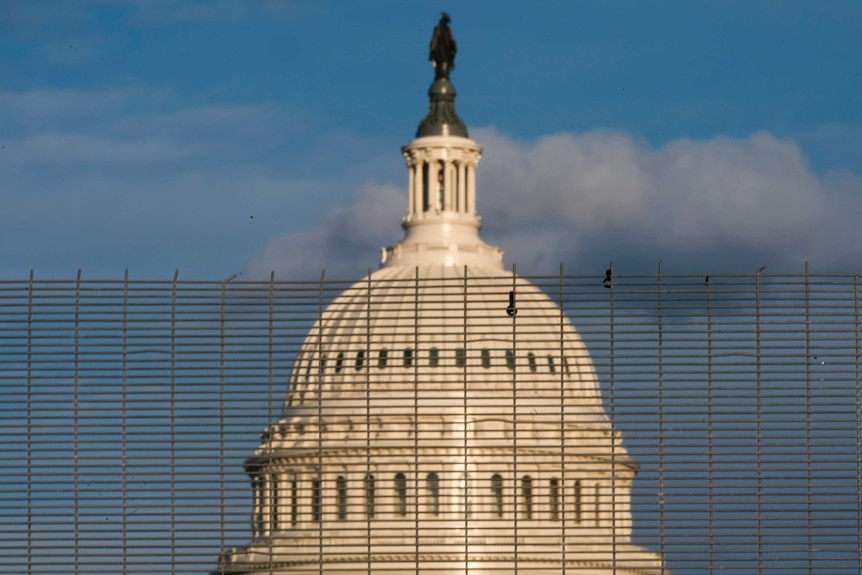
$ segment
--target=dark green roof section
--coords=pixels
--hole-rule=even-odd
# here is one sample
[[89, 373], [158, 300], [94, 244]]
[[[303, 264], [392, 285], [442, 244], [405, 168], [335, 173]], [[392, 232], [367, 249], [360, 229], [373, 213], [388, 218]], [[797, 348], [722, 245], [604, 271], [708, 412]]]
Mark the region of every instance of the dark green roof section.
[[456, 89], [448, 77], [436, 77], [428, 91], [429, 99], [429, 109], [427, 115], [420, 123], [416, 133], [416, 137], [448, 135], [455, 136], [468, 137], [468, 131], [462, 120], [458, 117], [455, 107]]

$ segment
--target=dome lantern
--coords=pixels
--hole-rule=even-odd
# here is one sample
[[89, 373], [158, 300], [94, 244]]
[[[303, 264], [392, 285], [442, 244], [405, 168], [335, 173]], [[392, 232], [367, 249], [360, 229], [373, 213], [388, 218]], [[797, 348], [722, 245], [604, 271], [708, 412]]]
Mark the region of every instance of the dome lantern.
[[432, 36], [429, 58], [434, 66], [435, 78], [429, 90], [429, 112], [420, 124], [415, 139], [401, 148], [408, 168], [408, 210], [402, 224], [407, 233], [405, 239], [395, 246], [383, 249], [382, 266], [439, 263], [447, 266], [480, 265], [497, 269], [502, 269], [502, 250], [486, 244], [478, 237], [481, 223], [476, 206], [476, 169], [482, 154], [482, 147], [468, 137], [468, 131], [455, 111], [455, 89], [449, 77], [454, 65], [456, 42], [449, 27], [450, 17], [444, 12]]

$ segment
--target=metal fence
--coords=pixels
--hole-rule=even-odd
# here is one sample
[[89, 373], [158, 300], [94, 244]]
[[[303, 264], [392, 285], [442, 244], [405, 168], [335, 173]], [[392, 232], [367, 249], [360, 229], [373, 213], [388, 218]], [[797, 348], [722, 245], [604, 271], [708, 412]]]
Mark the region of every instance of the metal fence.
[[[260, 432], [279, 417], [298, 350], [320, 312], [350, 283], [333, 281], [249, 283], [234, 279], [221, 282], [44, 280], [34, 277], [0, 283], [0, 574], [205, 573], [216, 570], [219, 553], [252, 538], [252, 490], [243, 464], [260, 444]], [[587, 344], [600, 381], [604, 406], [639, 469], [633, 492], [633, 541], [661, 554], [671, 573], [858, 573], [862, 549], [862, 463], [860, 433], [860, 296], [858, 275], [686, 275], [609, 273], [603, 276], [560, 275], [527, 278], [555, 300]]]

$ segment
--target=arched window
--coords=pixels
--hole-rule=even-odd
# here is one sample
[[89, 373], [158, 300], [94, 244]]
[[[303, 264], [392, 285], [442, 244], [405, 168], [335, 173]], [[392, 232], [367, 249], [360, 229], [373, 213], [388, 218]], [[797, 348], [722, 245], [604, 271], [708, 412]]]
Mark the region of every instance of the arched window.
[[291, 526], [296, 526], [298, 522], [298, 483], [296, 479], [292, 479], [290, 483], [290, 516]]
[[555, 373], [556, 369], [555, 368], [555, 364], [554, 359], [550, 354], [548, 357], [547, 355], [547, 360], [550, 373]]
[[253, 502], [252, 525], [252, 530], [256, 537], [263, 535], [263, 508], [264, 504], [263, 499], [263, 481], [261, 477], [255, 474], [251, 479], [252, 484]]
[[341, 371], [343, 366], [344, 354], [343, 352], [339, 352], [336, 357], [335, 366], [335, 373], [340, 373]]
[[491, 358], [489, 349], [482, 349], [481, 352], [482, 366], [487, 369], [491, 367]]
[[388, 349], [381, 349], [378, 355], [378, 359], [377, 368], [384, 368], [387, 366], [388, 356]]
[[494, 515], [498, 518], [502, 518], [504, 514], [503, 484], [503, 480], [501, 474], [494, 474], [491, 478], [491, 488], [493, 499], [493, 509]]
[[355, 362], [355, 367], [356, 371], [360, 371], [364, 366], [365, 352], [364, 350], [359, 350], [357, 354]]
[[429, 349], [429, 367], [439, 367], [439, 352], [438, 348], [434, 347]]
[[365, 514], [367, 519], [373, 519], [375, 516], [375, 479], [373, 474], [367, 474], [364, 479], [365, 497]]
[[563, 370], [566, 375], [570, 375], [570, 371], [569, 364], [567, 359], [564, 355], [561, 359]]
[[465, 518], [469, 518], [471, 514], [471, 506], [470, 479], [469, 474], [465, 473], [461, 477], [459, 485], [460, 489], [459, 499], [461, 512]]
[[528, 359], [528, 363], [530, 371], [534, 373], [537, 371], [537, 366], [536, 357], [534, 353], [530, 352], [527, 357]]
[[440, 513], [439, 480], [437, 473], [431, 472], [426, 477], [426, 483], [428, 500], [427, 505], [427, 512], [432, 516], [439, 516]]
[[594, 506], [595, 522], [596, 526], [600, 525], [601, 521], [601, 491], [600, 486], [598, 483], [594, 485]]
[[582, 520], [583, 505], [582, 498], [582, 485], [580, 480], [574, 480], [573, 506], [574, 522], [580, 523]]
[[279, 479], [277, 475], [272, 475], [270, 478], [270, 502], [269, 506], [270, 512], [270, 530], [274, 532], [278, 530], [280, 526], [279, 523], [279, 508], [280, 504], [279, 489]]
[[401, 517], [407, 517], [407, 485], [406, 476], [402, 473], [397, 473], [394, 479], [396, 500], [395, 511], [396, 516]]
[[514, 351], [509, 348], [506, 352], [506, 365], [508, 369], [513, 370], [515, 366], [515, 360]]
[[549, 495], [550, 517], [551, 520], [559, 520], [560, 516], [560, 497], [559, 480], [556, 478], [551, 478], [549, 482]]
[[336, 480], [336, 515], [338, 520], [347, 520], [348, 506], [347, 498], [348, 494], [347, 485], [347, 479], [343, 476], [338, 476]]
[[321, 480], [318, 478], [314, 478], [311, 483], [311, 518], [312, 522], [319, 523], [321, 520], [321, 505], [322, 501], [321, 492]]
[[464, 367], [466, 363], [466, 356], [465, 349], [461, 348], [455, 349], [455, 363], [456, 367]]
[[522, 478], [521, 488], [522, 496], [522, 512], [521, 514], [523, 519], [533, 519], [533, 491], [532, 478], [527, 475]]

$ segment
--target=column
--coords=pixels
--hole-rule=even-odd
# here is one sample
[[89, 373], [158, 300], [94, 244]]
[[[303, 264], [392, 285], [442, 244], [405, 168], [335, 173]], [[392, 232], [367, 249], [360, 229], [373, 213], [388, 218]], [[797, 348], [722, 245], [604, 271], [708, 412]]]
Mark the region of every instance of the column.
[[418, 198], [420, 208], [418, 211], [424, 218], [424, 213], [430, 208], [431, 202], [431, 185], [432, 177], [430, 173], [431, 169], [427, 156], [421, 161], [421, 195], [416, 197]]
[[414, 214], [415, 207], [415, 197], [414, 199], [416, 180], [416, 169], [415, 164], [408, 164], [408, 215], [411, 216]]
[[458, 202], [457, 211], [460, 213], [466, 213], [466, 204], [467, 200], [466, 196], [467, 184], [467, 167], [466, 163], [462, 161], [458, 166], [459, 171], [458, 186]]
[[475, 179], [475, 164], [471, 164], [468, 169], [467, 176], [467, 202], [466, 211], [473, 215], [476, 211], [475, 198], [476, 200]]

